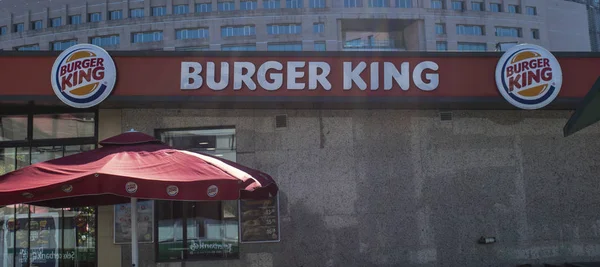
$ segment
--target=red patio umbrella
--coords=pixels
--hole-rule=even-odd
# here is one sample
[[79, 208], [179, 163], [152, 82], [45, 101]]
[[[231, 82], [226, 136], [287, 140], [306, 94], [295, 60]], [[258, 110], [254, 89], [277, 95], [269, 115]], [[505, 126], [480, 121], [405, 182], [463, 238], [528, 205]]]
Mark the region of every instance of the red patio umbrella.
[[[148, 135], [137, 132], [128, 132], [100, 141], [101, 148], [31, 165], [7, 174], [0, 176], [0, 205], [9, 205], [23, 203], [55, 208], [120, 204], [130, 202], [135, 208], [138, 199], [194, 201], [252, 199], [264, 199], [277, 195], [278, 187], [272, 178], [264, 173], [227, 160], [208, 155], [175, 149]], [[133, 266], [138, 266], [137, 243], [137, 227], [132, 227], [132, 258]], [[132, 222], [136, 222], [136, 213], [132, 211]]]

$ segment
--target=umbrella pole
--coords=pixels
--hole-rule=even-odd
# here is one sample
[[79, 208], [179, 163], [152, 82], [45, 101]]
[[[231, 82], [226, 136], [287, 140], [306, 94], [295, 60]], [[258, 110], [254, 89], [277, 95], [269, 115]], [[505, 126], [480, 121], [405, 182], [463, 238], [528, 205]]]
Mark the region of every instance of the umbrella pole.
[[133, 267], [137, 267], [139, 266], [138, 261], [139, 252], [138, 245], [138, 236], [137, 232], [138, 228], [137, 211], [137, 198], [131, 198], [131, 233], [132, 261], [132, 265]]

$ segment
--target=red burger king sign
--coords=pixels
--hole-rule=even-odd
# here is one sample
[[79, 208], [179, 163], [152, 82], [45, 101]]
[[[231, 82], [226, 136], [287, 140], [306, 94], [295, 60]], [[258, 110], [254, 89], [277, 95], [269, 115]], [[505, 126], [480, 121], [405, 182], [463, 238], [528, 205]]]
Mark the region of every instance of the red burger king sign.
[[551, 103], [555, 99], [559, 93], [562, 85], [562, 70], [556, 58], [548, 51], [540, 46], [527, 44], [521, 44], [513, 47], [505, 52], [497, 64], [496, 69], [496, 81], [497, 87], [500, 93], [508, 102], [517, 107], [523, 109], [540, 109]]
[[97, 105], [106, 99], [111, 93], [114, 87], [116, 80], [116, 68], [114, 62], [108, 53], [103, 49], [97, 46], [89, 44], [78, 44], [67, 49], [60, 54], [54, 63], [51, 74], [51, 81], [54, 92], [61, 101], [70, 106], [77, 108], [88, 108]]

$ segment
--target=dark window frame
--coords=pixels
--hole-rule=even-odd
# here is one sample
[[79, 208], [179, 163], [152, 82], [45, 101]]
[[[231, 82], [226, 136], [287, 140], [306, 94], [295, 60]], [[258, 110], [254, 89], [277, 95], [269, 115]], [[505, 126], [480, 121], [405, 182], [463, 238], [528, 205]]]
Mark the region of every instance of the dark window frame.
[[[154, 230], [155, 241], [153, 244], [155, 256], [155, 263], [182, 262], [197, 262], [210, 261], [233, 260], [237, 260], [241, 259], [241, 253], [239, 253], [235, 256], [229, 257], [193, 257], [191, 258], [186, 249], [184, 253], [183, 259], [163, 260], [158, 260], [159, 250], [159, 233], [158, 220], [159, 218], [158, 205], [155, 204], [154, 220]], [[209, 130], [232, 129], [237, 130], [234, 125], [225, 125], [221, 126], [188, 127], [170, 128], [154, 128], [154, 135], [156, 139], [161, 140], [161, 134], [174, 131], [196, 131]], [[186, 245], [188, 240], [187, 233], [187, 226], [188, 214], [185, 212], [188, 206], [196, 202], [176, 201], [165, 201], [166, 203], [170, 203], [174, 205], [178, 204], [181, 205], [182, 211], [182, 243]], [[219, 201], [219, 205], [220, 217], [223, 217], [222, 211], [223, 209], [223, 201]], [[241, 244], [239, 237], [238, 236], [238, 248]], [[239, 231], [239, 224], [238, 229]]]

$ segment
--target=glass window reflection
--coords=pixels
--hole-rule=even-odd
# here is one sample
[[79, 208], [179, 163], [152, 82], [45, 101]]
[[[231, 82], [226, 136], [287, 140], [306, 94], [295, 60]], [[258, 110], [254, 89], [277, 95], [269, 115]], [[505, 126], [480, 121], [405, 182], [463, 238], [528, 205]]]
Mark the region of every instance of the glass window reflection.
[[94, 136], [95, 117], [93, 113], [76, 113], [72, 114], [63, 114], [35, 115], [33, 121], [33, 139], [73, 138], [82, 137], [90, 137]]

